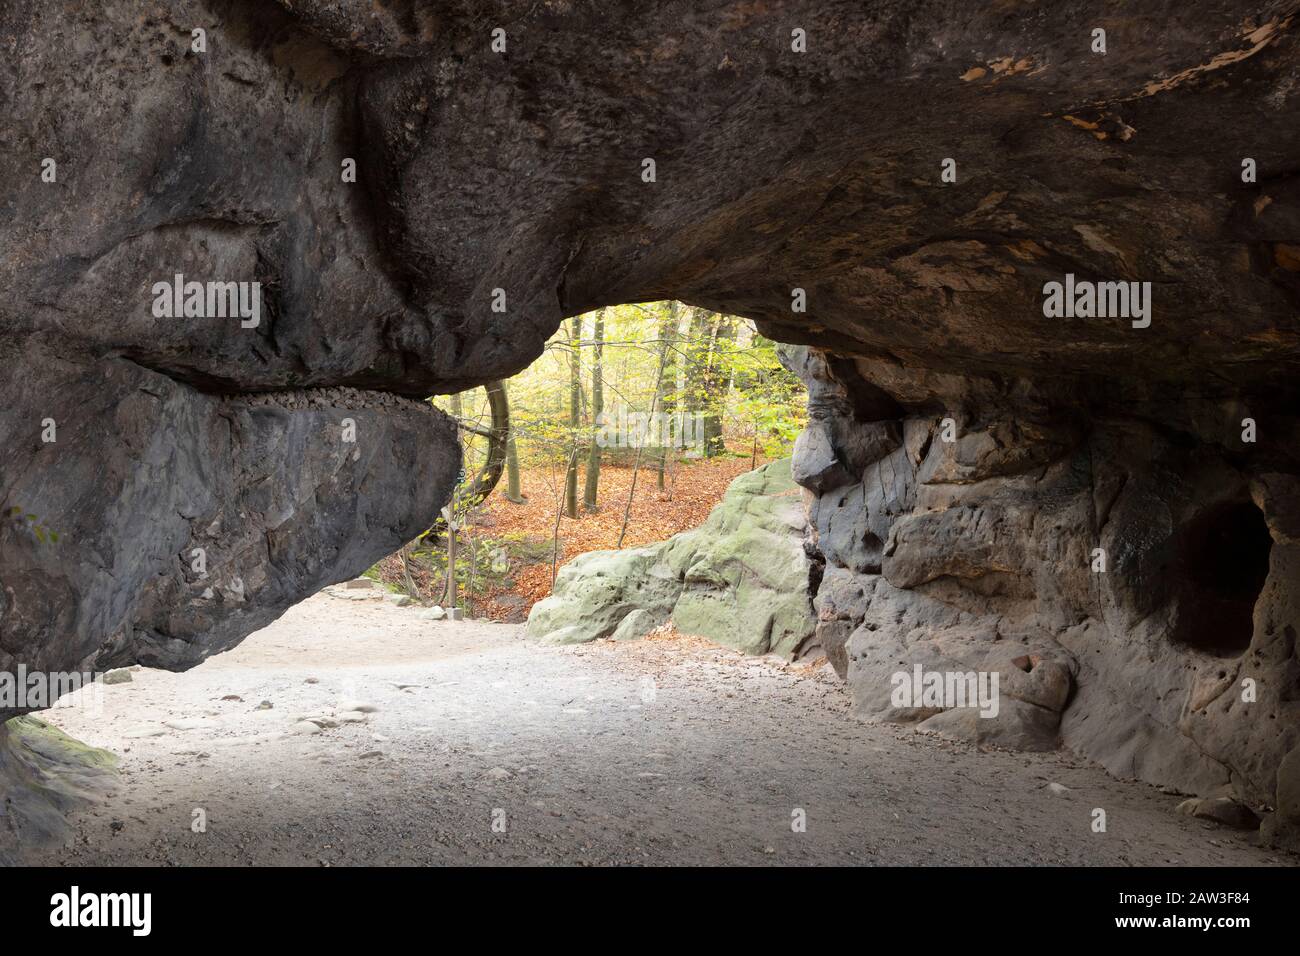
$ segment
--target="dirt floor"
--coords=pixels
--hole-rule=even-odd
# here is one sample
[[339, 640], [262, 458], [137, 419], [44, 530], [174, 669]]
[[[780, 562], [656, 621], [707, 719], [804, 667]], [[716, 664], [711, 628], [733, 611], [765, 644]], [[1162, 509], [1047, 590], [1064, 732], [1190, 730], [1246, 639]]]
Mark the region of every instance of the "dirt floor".
[[[424, 620], [418, 610], [319, 594], [234, 649], [183, 675], [139, 669], [129, 682], [106, 687], [103, 715], [57, 709], [43, 715], [74, 736], [122, 755], [123, 787], [112, 803], [77, 815], [68, 848], [39, 861], [75, 864], [924, 864], [1295, 865], [1297, 859], [1257, 848], [1249, 836], [1174, 813], [1179, 798], [1144, 785], [1120, 782], [1070, 756], [992, 753], [852, 717], [846, 692], [828, 669], [752, 659], [686, 637], [556, 648], [529, 642], [518, 625]], [[1107, 813], [1107, 833], [1091, 832], [1092, 810]], [[206, 832], [193, 832], [198, 809], [206, 816]]]

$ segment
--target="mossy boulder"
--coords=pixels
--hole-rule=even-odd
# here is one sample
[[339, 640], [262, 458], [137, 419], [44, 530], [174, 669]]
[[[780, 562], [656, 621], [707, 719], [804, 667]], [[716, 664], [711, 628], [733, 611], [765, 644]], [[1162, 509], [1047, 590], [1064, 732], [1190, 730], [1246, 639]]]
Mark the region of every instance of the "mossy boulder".
[[775, 653], [790, 656], [813, 633], [815, 622], [808, 593], [809, 563], [803, 549], [805, 515], [799, 490], [791, 478], [789, 460], [781, 460], [737, 477], [701, 527], [682, 533], [662, 543], [632, 550], [590, 552], [576, 558], [559, 571], [553, 595], [534, 607], [528, 621], [529, 635], [553, 642], [574, 643], [608, 637], [638, 637], [671, 620], [678, 629], [754, 654]]
[[643, 610], [652, 620], [646, 631], [668, 620], [681, 589], [681, 583], [660, 560], [661, 544], [623, 551], [595, 551], [580, 555], [559, 569], [552, 595], [534, 606], [528, 618], [528, 633], [553, 643], [580, 643], [610, 636], [633, 610]]
[[25, 715], [0, 723], [0, 865], [18, 862], [18, 853], [57, 845], [67, 833], [67, 815], [74, 810], [102, 800], [117, 788], [117, 757], [107, 751], [86, 745], [36, 717]]

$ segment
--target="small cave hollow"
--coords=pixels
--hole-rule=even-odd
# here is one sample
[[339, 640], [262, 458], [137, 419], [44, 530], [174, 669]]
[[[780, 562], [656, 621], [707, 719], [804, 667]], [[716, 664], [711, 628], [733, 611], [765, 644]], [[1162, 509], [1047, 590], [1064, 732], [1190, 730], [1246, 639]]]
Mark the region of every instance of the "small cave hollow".
[[1268, 575], [1272, 541], [1262, 512], [1252, 502], [1219, 503], [1198, 513], [1176, 536], [1173, 571], [1177, 610], [1171, 637], [1177, 645], [1220, 657], [1236, 657], [1246, 652], [1253, 637], [1253, 609]]

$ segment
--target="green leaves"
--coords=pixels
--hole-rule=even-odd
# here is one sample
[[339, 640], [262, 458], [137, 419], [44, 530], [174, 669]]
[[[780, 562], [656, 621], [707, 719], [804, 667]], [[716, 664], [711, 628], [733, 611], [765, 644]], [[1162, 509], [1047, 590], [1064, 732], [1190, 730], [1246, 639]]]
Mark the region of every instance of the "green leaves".
[[60, 539], [60, 533], [52, 530], [42, 523], [37, 515], [26, 511], [21, 506], [11, 506], [5, 509], [13, 527], [29, 534], [42, 544], [51, 544], [58, 543]]
[[[697, 410], [720, 417], [722, 437], [733, 453], [750, 456], [755, 447], [765, 458], [786, 456], [805, 419], [805, 393], [802, 383], [778, 362], [776, 344], [758, 334], [750, 320], [666, 301], [609, 306], [603, 310], [601, 378], [605, 411], [614, 416], [618, 408], [634, 413]], [[546, 344], [542, 357], [508, 382], [512, 426], [523, 467], [553, 464], [562, 471], [575, 444], [570, 420], [571, 358], [574, 352], [567, 321]], [[595, 312], [580, 317], [576, 350], [581, 372], [581, 442], [585, 442], [595, 419], [590, 384], [595, 364]], [[484, 391], [478, 388], [461, 396], [462, 420], [481, 430], [491, 423]], [[486, 439], [465, 430], [466, 472], [473, 475], [486, 454]], [[661, 351], [666, 342], [669, 350], [659, 399], [654, 399]], [[440, 397], [435, 403], [446, 411], [452, 402]]]

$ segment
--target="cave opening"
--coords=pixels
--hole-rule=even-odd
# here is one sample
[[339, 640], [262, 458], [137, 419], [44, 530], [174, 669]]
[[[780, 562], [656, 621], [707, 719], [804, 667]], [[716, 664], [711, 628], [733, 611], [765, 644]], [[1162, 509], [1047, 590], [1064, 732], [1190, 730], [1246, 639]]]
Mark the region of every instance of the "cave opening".
[[1268, 575], [1272, 539], [1261, 510], [1249, 501], [1219, 503], [1200, 512], [1176, 537], [1173, 573], [1176, 584], [1176, 615], [1171, 637], [1176, 645], [1220, 657], [1236, 657], [1246, 652], [1253, 637], [1253, 609]]
[[463, 453], [463, 477], [452, 498], [457, 527], [449, 534], [444, 520], [365, 572], [399, 601], [404, 596], [413, 604], [506, 623], [524, 623], [534, 605], [551, 594], [559, 570], [582, 554], [654, 545], [701, 525], [739, 476], [787, 460], [807, 415], [807, 389], [796, 373], [782, 364], [783, 346], [761, 334], [752, 320], [671, 299], [610, 305], [563, 320], [535, 361], [507, 380], [432, 399], [458, 426]]

